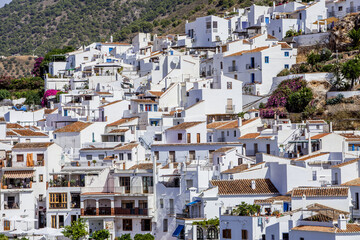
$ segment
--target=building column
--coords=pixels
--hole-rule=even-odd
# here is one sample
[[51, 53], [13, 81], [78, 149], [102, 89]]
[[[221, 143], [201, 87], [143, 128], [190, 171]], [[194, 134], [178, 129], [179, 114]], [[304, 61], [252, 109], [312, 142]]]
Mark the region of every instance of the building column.
[[115, 204], [114, 199], [111, 199], [111, 215], [115, 215]]
[[81, 212], [81, 216], [84, 216], [84, 201], [80, 201]]
[[100, 200], [96, 199], [96, 216], [99, 216], [99, 201]]

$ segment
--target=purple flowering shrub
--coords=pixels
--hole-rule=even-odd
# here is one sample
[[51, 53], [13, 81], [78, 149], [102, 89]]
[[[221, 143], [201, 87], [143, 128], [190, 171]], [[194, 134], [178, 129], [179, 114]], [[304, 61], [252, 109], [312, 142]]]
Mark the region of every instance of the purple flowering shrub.
[[53, 96], [57, 94], [58, 92], [59, 91], [54, 89], [50, 89], [45, 92], [41, 102], [41, 104], [43, 107], [47, 105], [47, 99], [49, 96]]
[[34, 68], [33, 66], [32, 74], [36, 77], [40, 77], [41, 75], [41, 63], [42, 63], [44, 59], [43, 57], [39, 57], [35, 59]]
[[260, 112], [260, 116], [264, 118], [272, 118], [276, 115], [280, 117], [285, 117], [287, 113], [286, 106], [290, 95], [293, 93], [298, 91], [304, 87], [306, 87], [306, 81], [305, 81], [301, 78], [294, 78], [281, 82], [275, 91], [271, 94], [265, 107], [265, 108], [261, 109]]

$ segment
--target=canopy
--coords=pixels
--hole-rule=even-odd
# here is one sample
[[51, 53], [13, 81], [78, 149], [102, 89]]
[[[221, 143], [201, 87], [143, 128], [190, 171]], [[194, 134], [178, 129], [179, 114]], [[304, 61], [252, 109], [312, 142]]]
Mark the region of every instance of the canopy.
[[26, 232], [25, 231], [20, 229], [16, 229], [16, 230], [11, 231], [8, 233], [15, 235], [26, 235]]
[[38, 235], [51, 236], [63, 236], [63, 234], [61, 233], [63, 229], [58, 229], [46, 227], [44, 228], [38, 229], [34, 231], [34, 235]]
[[190, 206], [199, 202], [202, 202], [200, 200], [196, 200], [192, 202], [186, 204], [186, 206]]
[[32, 178], [33, 176], [34, 171], [32, 170], [25, 170], [23, 171], [19, 170], [17, 171], [5, 171], [3, 175], [5, 177], [3, 178], [13, 179], [17, 179]]
[[178, 225], [176, 229], [172, 235], [174, 237], [178, 237], [183, 229], [184, 227], [184, 225]]

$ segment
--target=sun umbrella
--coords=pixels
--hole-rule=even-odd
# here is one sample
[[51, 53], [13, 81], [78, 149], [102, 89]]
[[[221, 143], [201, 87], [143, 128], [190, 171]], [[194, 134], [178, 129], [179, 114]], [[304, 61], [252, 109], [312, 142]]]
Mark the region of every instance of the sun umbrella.
[[26, 235], [26, 232], [25, 231], [20, 229], [15, 229], [17, 230], [14, 230], [8, 233], [15, 235]]
[[58, 229], [46, 227], [44, 228], [38, 229], [34, 231], [35, 236], [36, 235], [53, 236], [62, 236], [63, 234], [61, 233], [62, 229]]

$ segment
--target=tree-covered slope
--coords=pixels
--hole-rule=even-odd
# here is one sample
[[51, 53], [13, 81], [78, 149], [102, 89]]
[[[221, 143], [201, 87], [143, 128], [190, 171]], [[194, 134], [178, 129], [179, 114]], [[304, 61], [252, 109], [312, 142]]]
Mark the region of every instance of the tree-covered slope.
[[[253, 0], [13, 0], [11, 3], [0, 9], [0, 55], [27, 54], [42, 54], [51, 49], [69, 45], [77, 47], [95, 41], [109, 40], [110, 35], [114, 35], [115, 40], [129, 40], [132, 34], [139, 31], [148, 32], [166, 33], [183, 25], [186, 19], [194, 20], [194, 16], [206, 15], [209, 10], [221, 11], [234, 6], [250, 4]], [[262, 2], [271, 2], [268, 0], [256, 0]]]

